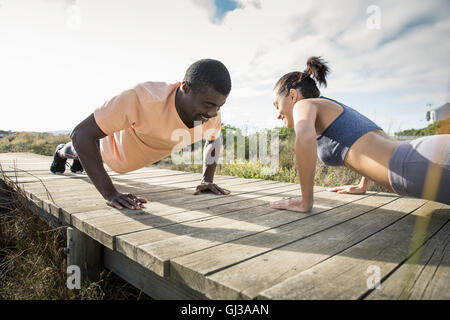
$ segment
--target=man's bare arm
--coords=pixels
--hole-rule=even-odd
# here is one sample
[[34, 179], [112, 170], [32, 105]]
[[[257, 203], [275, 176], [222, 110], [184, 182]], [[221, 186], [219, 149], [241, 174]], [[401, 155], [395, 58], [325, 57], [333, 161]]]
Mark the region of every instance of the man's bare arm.
[[99, 128], [95, 121], [94, 114], [92, 114], [79, 124], [75, 128], [71, 133], [72, 143], [77, 153], [78, 157], [91, 181], [100, 193], [106, 200], [108, 205], [121, 209], [124, 207], [131, 209], [139, 209], [143, 206], [140, 204], [148, 201], [130, 194], [122, 194], [117, 191], [103, 166], [103, 163], [97, 141], [107, 135]]
[[230, 193], [230, 191], [220, 187], [216, 184], [213, 183], [213, 180], [222, 144], [220, 136], [216, 140], [210, 141], [207, 140], [203, 152], [203, 177], [200, 185], [196, 189], [193, 195], [196, 195], [203, 191], [211, 191], [217, 194], [224, 194], [226, 195]]

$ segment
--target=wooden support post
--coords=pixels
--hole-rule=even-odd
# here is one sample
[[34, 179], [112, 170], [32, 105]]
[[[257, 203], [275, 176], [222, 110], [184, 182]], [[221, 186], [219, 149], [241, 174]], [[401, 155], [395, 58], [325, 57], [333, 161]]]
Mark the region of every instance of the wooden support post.
[[81, 273], [81, 284], [86, 280], [91, 281], [97, 281], [103, 268], [103, 256], [102, 245], [76, 228], [68, 227], [67, 230], [67, 246], [68, 250], [67, 266], [74, 265], [79, 266]]
[[10, 199], [11, 195], [9, 191], [8, 193], [8, 189], [9, 189], [5, 182], [0, 178], [0, 204], [6, 205], [12, 200]]

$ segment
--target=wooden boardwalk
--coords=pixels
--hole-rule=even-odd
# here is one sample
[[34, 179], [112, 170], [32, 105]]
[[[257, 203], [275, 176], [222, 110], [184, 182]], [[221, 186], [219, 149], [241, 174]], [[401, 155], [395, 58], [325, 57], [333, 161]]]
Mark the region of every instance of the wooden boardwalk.
[[[54, 175], [49, 172], [51, 157], [25, 153], [2, 153], [0, 163], [7, 177], [18, 184], [33, 202], [64, 224], [72, 226], [102, 244], [103, 265], [154, 298], [167, 299], [414, 299], [450, 299], [450, 206], [423, 200], [400, 197], [386, 193], [369, 192], [364, 195], [344, 195], [328, 192], [323, 187], [316, 187], [314, 209], [309, 214], [275, 210], [268, 205], [269, 201], [298, 196], [300, 191], [297, 184], [222, 176], [216, 176], [216, 183], [232, 191], [230, 196], [219, 196], [211, 194], [191, 195], [201, 178], [200, 174], [175, 171], [149, 167], [124, 175], [108, 171], [119, 192], [131, 192], [151, 200], [142, 211], [117, 210], [108, 206], [85, 174], [72, 174], [67, 167], [65, 175]], [[372, 289], [377, 280], [382, 280], [379, 289]]]

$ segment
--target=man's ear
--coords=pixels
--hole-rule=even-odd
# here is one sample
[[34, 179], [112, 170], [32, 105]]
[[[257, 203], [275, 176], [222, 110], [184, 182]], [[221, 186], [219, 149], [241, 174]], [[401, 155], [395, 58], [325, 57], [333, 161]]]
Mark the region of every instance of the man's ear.
[[187, 94], [191, 91], [191, 83], [190, 85], [189, 81], [183, 81], [181, 85], [181, 88], [184, 93]]

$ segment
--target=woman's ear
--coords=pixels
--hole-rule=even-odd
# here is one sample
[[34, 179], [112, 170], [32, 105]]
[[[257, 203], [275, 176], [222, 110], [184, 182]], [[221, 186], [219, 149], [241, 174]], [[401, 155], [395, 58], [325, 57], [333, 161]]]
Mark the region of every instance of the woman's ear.
[[290, 89], [289, 94], [289, 96], [292, 102], [295, 104], [299, 99], [300, 98], [299, 95], [298, 91], [295, 89]]

